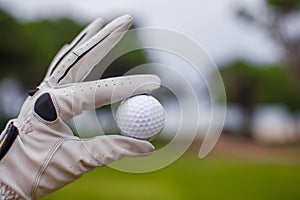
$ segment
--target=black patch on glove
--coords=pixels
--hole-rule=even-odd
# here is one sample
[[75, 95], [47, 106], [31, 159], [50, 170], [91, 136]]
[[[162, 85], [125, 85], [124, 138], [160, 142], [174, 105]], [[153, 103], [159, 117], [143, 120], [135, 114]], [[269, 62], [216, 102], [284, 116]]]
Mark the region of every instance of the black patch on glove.
[[1, 140], [0, 141], [0, 162], [5, 155], [8, 151], [15, 140], [18, 134], [18, 129], [12, 124], [14, 123], [10, 123], [8, 126], [7, 130], [0, 136]]
[[49, 93], [44, 93], [46, 94], [41, 95], [37, 100], [34, 107], [35, 112], [43, 119], [51, 122], [56, 120], [57, 119], [57, 115], [56, 110], [50, 95]]

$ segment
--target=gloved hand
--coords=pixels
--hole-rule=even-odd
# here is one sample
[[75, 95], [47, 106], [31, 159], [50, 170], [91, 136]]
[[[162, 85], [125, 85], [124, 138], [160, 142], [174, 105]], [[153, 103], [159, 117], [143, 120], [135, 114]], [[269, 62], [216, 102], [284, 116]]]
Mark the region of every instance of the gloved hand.
[[119, 77], [87, 82], [81, 82], [90, 72], [95, 65], [109, 52], [122, 37], [131, 25], [131, 17], [126, 15], [116, 19], [100, 30], [101, 26], [101, 21], [97, 19], [83, 30], [70, 44], [65, 46], [57, 55], [52, 62], [45, 78], [35, 91], [31, 91], [23, 106], [17, 119], [11, 120], [0, 136], [0, 199], [37, 199], [53, 192], [78, 178], [84, 173], [96, 167], [108, 164], [125, 156], [147, 156], [155, 149], [149, 142], [117, 135], [111, 136], [101, 136], [85, 139], [81, 139], [75, 136], [65, 122], [80, 114], [85, 110], [97, 108], [136, 94], [145, 93], [150, 93], [160, 87], [160, 79], [154, 75], [140, 75]]

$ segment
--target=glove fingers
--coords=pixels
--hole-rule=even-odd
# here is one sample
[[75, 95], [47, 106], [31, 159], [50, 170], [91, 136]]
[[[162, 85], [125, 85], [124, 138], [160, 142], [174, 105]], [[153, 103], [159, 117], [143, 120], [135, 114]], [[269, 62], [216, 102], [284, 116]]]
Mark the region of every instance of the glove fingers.
[[57, 66], [53, 73], [51, 75], [49, 81], [52, 86], [58, 85], [62, 85], [70, 83], [79, 82], [83, 80], [90, 72], [93, 68], [120, 40], [125, 34], [128, 29], [131, 25], [131, 16], [125, 15], [114, 20], [97, 33], [87, 41], [79, 46], [77, 46], [70, 51]]
[[123, 99], [137, 94], [141, 94], [150, 93], [160, 88], [160, 78], [155, 75], [134, 75], [132, 76], [127, 76], [105, 79], [97, 81], [78, 83], [72, 85], [68, 87], [59, 88], [55, 94], [55, 95], [60, 105], [59, 105], [61, 113], [63, 113], [62, 119], [66, 121], [72, 118], [77, 115], [81, 114], [84, 110], [88, 110], [96, 108], [119, 101]]
[[104, 24], [102, 19], [98, 18], [97, 18], [93, 21], [86, 27], [84, 29], [72, 42], [73, 45], [73, 43], [76, 44], [73, 49], [77, 48], [78, 47], [87, 41], [92, 37], [98, 32], [100, 31]]
[[91, 23], [75, 37], [71, 43], [64, 46], [63, 47], [56, 55], [51, 63], [47, 73], [46, 76], [47, 77], [53, 74], [55, 70], [60, 70], [58, 68], [63, 61], [66, 56], [75, 48], [79, 46], [85, 42], [93, 36], [100, 30], [103, 25], [103, 21], [99, 18], [97, 18]]
[[95, 160], [95, 162], [87, 162], [86, 165], [90, 165], [90, 167], [95, 167], [109, 164], [114, 161], [119, 160], [125, 157], [140, 157], [150, 155], [155, 149], [153, 145], [150, 142], [117, 135], [113, 135], [109, 136], [98, 136], [92, 139], [86, 140], [81, 140], [84, 147], [87, 151]]

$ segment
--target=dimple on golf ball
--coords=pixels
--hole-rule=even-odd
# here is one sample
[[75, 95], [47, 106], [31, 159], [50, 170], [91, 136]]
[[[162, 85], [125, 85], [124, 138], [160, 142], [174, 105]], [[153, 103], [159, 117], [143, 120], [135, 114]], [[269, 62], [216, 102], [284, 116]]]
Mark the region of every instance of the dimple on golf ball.
[[163, 107], [158, 100], [153, 97], [149, 95], [138, 95], [126, 99], [122, 101], [117, 109], [115, 117], [117, 125], [121, 132], [121, 134], [127, 136], [139, 139], [150, 139], [159, 133], [163, 129], [165, 121], [165, 116]]

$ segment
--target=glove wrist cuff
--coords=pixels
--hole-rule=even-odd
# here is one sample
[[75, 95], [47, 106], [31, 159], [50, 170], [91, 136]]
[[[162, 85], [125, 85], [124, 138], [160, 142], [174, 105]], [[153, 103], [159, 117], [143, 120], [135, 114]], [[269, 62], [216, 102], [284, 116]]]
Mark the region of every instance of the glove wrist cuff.
[[18, 134], [18, 129], [14, 126], [12, 122], [10, 122], [10, 123], [7, 127], [5, 132], [3, 132], [0, 136], [0, 161], [6, 154], [14, 142]]

